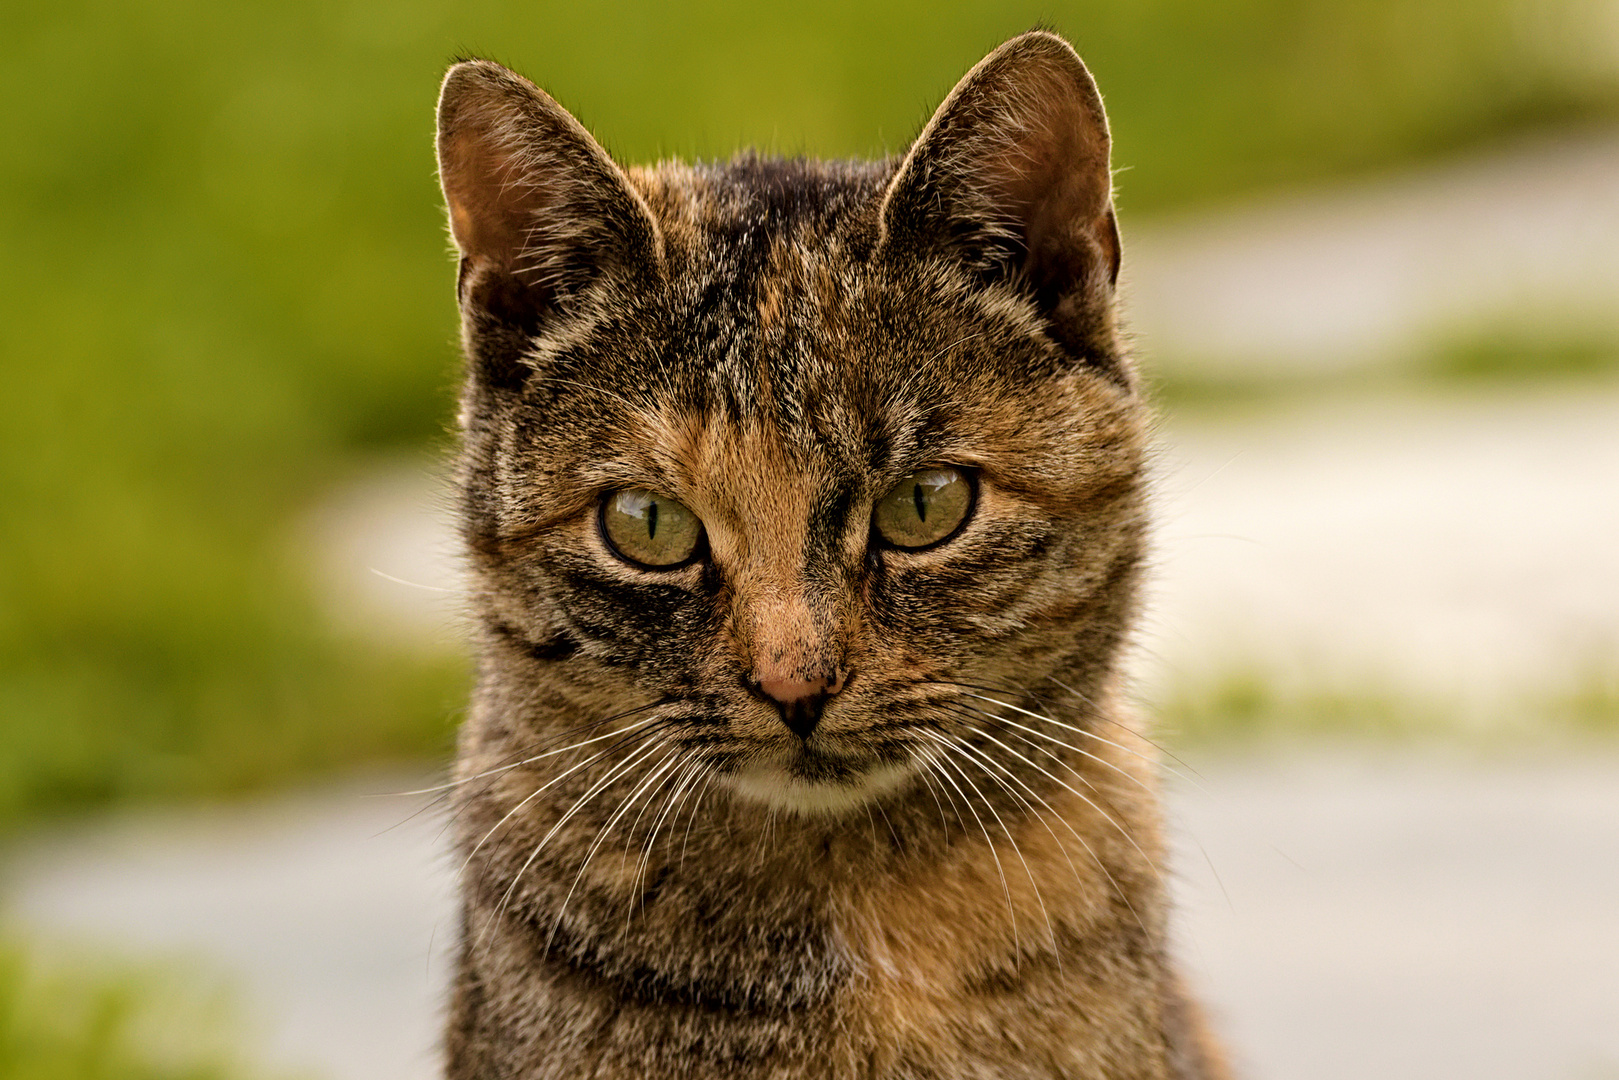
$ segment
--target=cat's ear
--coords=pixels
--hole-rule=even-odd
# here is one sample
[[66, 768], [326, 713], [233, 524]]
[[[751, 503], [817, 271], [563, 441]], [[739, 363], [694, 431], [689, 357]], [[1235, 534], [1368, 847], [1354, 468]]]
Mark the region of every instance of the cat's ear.
[[1112, 297], [1120, 262], [1120, 243], [1112, 201], [1109, 130], [1098, 90], [1081, 60], [1066, 40], [1048, 32], [1033, 31], [1005, 43], [976, 65], [959, 83], [925, 127], [899, 167], [885, 195], [881, 211], [882, 245], [894, 251], [956, 258], [982, 279], [1010, 280], [1033, 295], [1060, 342], [1080, 356], [1091, 356], [1098, 341], [1110, 338]]
[[439, 173], [448, 208], [451, 232], [461, 257], [458, 285], [473, 376], [499, 388], [520, 385], [529, 372], [521, 360], [548, 320], [567, 308], [569, 301], [609, 275], [631, 281], [657, 272], [661, 250], [660, 233], [647, 207], [617, 164], [573, 116], [528, 80], [492, 62], [475, 60], [455, 64], [446, 76], [439, 100], [437, 138]]

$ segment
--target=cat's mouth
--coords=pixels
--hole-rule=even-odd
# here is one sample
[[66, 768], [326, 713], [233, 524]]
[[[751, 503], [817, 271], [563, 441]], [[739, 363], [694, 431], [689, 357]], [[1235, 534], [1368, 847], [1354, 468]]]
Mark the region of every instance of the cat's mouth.
[[779, 809], [807, 815], [834, 815], [858, 808], [905, 783], [915, 772], [908, 763], [891, 761], [864, 753], [857, 755], [838, 753], [826, 748], [803, 745], [778, 755], [754, 759], [738, 767], [729, 777], [734, 789], [745, 798]]

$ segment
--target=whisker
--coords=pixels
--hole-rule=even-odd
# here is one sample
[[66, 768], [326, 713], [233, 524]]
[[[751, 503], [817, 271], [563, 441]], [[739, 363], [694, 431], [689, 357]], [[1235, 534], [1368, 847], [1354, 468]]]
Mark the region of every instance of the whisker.
[[[612, 737], [614, 732], [557, 749], [549, 750], [530, 757], [436, 786], [411, 791], [391, 792], [365, 796], [370, 798], [424, 795], [447, 791], [479, 779], [508, 771]], [[657, 707], [666, 703], [662, 699], [618, 713], [609, 717], [572, 728], [557, 738], [562, 738], [609, 723], [648, 709]], [[635, 726], [652, 722], [659, 718], [653, 717], [622, 729], [619, 732], [632, 730]]]
[[642, 794], [670, 768], [680, 760], [681, 752], [676, 749], [670, 751], [623, 801], [599, 831], [586, 855], [554, 920], [545, 948], [547, 952], [564, 917], [566, 909], [593, 857], [615, 825]]
[[[940, 709], [965, 721], [976, 731], [988, 730], [982, 721], [990, 720], [1003, 729], [1018, 728], [1080, 755], [1097, 760], [1106, 765], [1111, 764], [1088, 753], [1080, 748], [1035, 729], [1024, 727], [1006, 718], [963, 702], [957, 703], [941, 704]], [[1070, 764], [1051, 752], [1042, 749], [1047, 756], [1069, 770], [1082, 783], [1093, 790], [1097, 790], [1094, 783]], [[1025, 742], [1036, 745], [1024, 736], [1019, 735]]]
[[[516, 873], [497, 909], [497, 915], [501, 912], [521, 877], [538, 857], [551, 840], [579, 811], [616, 780], [663, 745], [661, 740], [631, 751], [628, 756], [610, 766], [605, 774], [590, 785], [587, 789], [551, 827], [535, 846], [526, 860]], [[604, 750], [597, 757], [610, 751]]]
[[[1015, 838], [991, 803], [958, 765], [957, 771], [979, 796], [1006, 836], [1025, 871], [1030, 882], [1047, 928], [1060, 973], [1063, 969], [1056, 934], [1036, 878]], [[988, 777], [997, 781], [1008, 793], [1017, 794], [1008, 785], [964, 753], [962, 748], [944, 736], [924, 729], [924, 734], [933, 737], [948, 749], [953, 749], [967, 761], [973, 763]]]
[[[1098, 806], [1087, 798], [1085, 801], [1117, 827], [1134, 846], [1135, 841], [1120, 825], [1109, 816], [1109, 811], [1113, 814], [1120, 813], [1106, 797], [1100, 788], [1071, 764], [1025, 736], [1020, 734], [1016, 731], [1011, 731], [1010, 734], [1069, 773], [1093, 793], [1102, 805]], [[972, 709], [974, 713], [994, 719], [1003, 724], [1026, 731], [1055, 743], [1060, 746], [1094, 759], [1100, 761], [1136, 784], [1156, 799], [1156, 794], [1152, 789], [1130, 774], [1119, 769], [1111, 763], [1098, 759], [1082, 750], [1067, 743], [1040, 732], [1024, 727], [1004, 718], [996, 717], [982, 710]], [[986, 728], [979, 727], [975, 729], [986, 738], [1014, 754], [1032, 766], [1039, 768], [1037, 764], [1024, 757], [1016, 751], [997, 740]], [[1157, 868], [1153, 866], [1154, 872], [1157, 873]]]
[[[1174, 769], [1165, 766], [1162, 762], [1113, 740], [1108, 739], [1090, 730], [1029, 710], [1008, 702], [978, 694], [964, 694], [964, 696], [991, 703], [1043, 722], [1049, 723], [1063, 729], [1113, 747], [1152, 765], [1190, 783], [1196, 783]], [[1118, 723], [1098, 714], [1098, 718], [1122, 727]], [[969, 686], [965, 684], [947, 683], [946, 685]], [[1113, 769], [1119, 767], [1108, 763]], [[1080, 753], [1087, 753], [1070, 747]]]
[[[1070, 824], [1036, 791], [1020, 777], [980, 748], [972, 746], [967, 740], [958, 737], [954, 740], [964, 749], [976, 754], [1013, 779], [1051, 815], [1056, 817], [1083, 844], [1083, 838], [1078, 835]], [[1043, 824], [1064, 855], [1076, 880], [1080, 880], [1077, 869], [1073, 862], [1066, 846], [1052, 829], [1045, 815], [1035, 810], [1026, 797], [1014, 789], [1007, 787], [1008, 792], [1018, 799], [1023, 807]], [[997, 775], [996, 779], [1006, 788], [1005, 782]], [[1106, 874], [1106, 867], [1099, 864], [1099, 868]], [[1097, 857], [1091, 852], [1093, 859]]]
[[[680, 795], [680, 802], [675, 805], [671, 818], [671, 828], [678, 827], [678, 820], [687, 799], [691, 798], [694, 792], [700, 792], [705, 789], [708, 781], [712, 776], [712, 772], [707, 769], [709, 758], [705, 755], [699, 754], [694, 766], [690, 781]], [[698, 776], [703, 777], [703, 784], [699, 787]]]
[[[661, 810], [651, 826], [637, 869], [631, 894], [631, 911], [633, 914], [635, 899], [644, 895], [643, 886], [658, 832], [676, 804], [676, 800], [681, 797], [692, 782], [704, 763], [694, 750], [689, 753], [686, 764], [678, 767], [674, 775], [674, 785]], [[633, 826], [630, 833], [633, 838]]]
[[[640, 822], [662, 789], [662, 782], [658, 787], [653, 789], [631, 823], [626, 833], [625, 843], [626, 843], [625, 857], [628, 857], [630, 847], [634, 846], [634, 837]], [[681, 764], [686, 759], [686, 753], [682, 748], [676, 747], [671, 751], [679, 756], [674, 772], [665, 777], [665, 781], [679, 775]]]
[[[1152, 789], [1141, 780], [1118, 765], [1096, 754], [1073, 745], [1039, 730], [1028, 727], [1006, 717], [995, 714], [967, 703], [960, 705], [978, 715], [995, 721], [1000, 724], [1035, 735], [1096, 762], [1126, 778], [1144, 790], [1151, 792]], [[1090, 787], [1090, 781], [1081, 776], [1082, 780]]]
[[1236, 914], [1236, 909], [1231, 897], [1208, 852], [1200, 840], [1194, 839], [1211, 873], [1214, 877], [1232, 913]]
[[[937, 756], [924, 751], [918, 751], [926, 768], [921, 775], [930, 776], [940, 768]], [[952, 810], [957, 818], [959, 825], [964, 836], [969, 832], [961, 815], [959, 805], [948, 789], [940, 785], [939, 789], [943, 792], [952, 805]], [[948, 842], [948, 829], [946, 824], [945, 833]], [[930, 788], [934, 787], [930, 780]], [[941, 806], [941, 820], [943, 820]], [[937, 794], [934, 799], [937, 803]]]
[[477, 944], [481, 946], [483, 940], [505, 909], [521, 878], [556, 834], [586, 805], [615, 780], [665, 744], [659, 739], [631, 752], [629, 756], [609, 768], [608, 772], [587, 790], [551, 828], [535, 846], [526, 860], [515, 874], [501, 900], [487, 922]]
[[[958, 740], [965, 747], [974, 751], [1012, 778], [1064, 825], [1085, 850], [1142, 930], [1150, 936], [1150, 932], [1123, 888], [1091, 845], [1066, 817], [1057, 811], [1021, 777], [983, 751], [973, 747], [964, 741]], [[1053, 832], [1053, 837], [1057, 842], [1077, 879], [1077, 871], [1068, 855], [1066, 848]], [[986, 733], [979, 732], [999, 745], [1003, 745]]]
[[[377, 835], [382, 835], [441, 805], [455, 793], [455, 789], [478, 780], [511, 770], [553, 754], [541, 754], [526, 761], [511, 761], [528, 751], [520, 750], [505, 756], [506, 764], [490, 770], [433, 787], [412, 791], [367, 794], [361, 797], [370, 798], [438, 794], [413, 812]], [[554, 737], [551, 742], [558, 741], [666, 703], [661, 699], [597, 720], [570, 728]], [[440, 839], [461, 817], [471, 800], [469, 799], [448, 816], [434, 839]], [[582, 741], [554, 752], [558, 754], [577, 749], [600, 739]], [[620, 729], [615, 734], [621, 734], [658, 718], [650, 718]], [[487, 791], [491, 785], [485, 785], [483, 791]], [[612, 738], [611, 734], [601, 738]]]
[[1072, 775], [1105, 802], [1110, 810], [1116, 809], [1103, 796], [1097, 785], [1077, 769], [1073, 764], [1054, 753], [1044, 745], [1038, 743], [1016, 730], [1005, 732], [1032, 750]]
[[909, 863], [909, 856], [891, 820], [879, 801], [874, 805], [878, 813], [884, 817], [886, 825], [894, 842], [895, 849], [900, 853], [903, 861]]
[[688, 818], [688, 823], [682, 844], [680, 866], [683, 869], [692, 828], [699, 810], [713, 781], [715, 773], [709, 770], [698, 794]]
[[[955, 782], [943, 767], [944, 758], [938, 760], [940, 777], [957, 790], [980, 826], [988, 848], [1002, 881], [1012, 933], [1014, 940], [1015, 962], [1020, 968], [1021, 948], [1016, 916], [1003, 866], [985, 825], [963, 790]], [[931, 734], [925, 729], [920, 729], [924, 735]]]
[[962, 695], [987, 702], [1040, 721], [1050, 723], [1069, 731], [1111, 746], [1155, 765], [1160, 764], [1152, 758], [1137, 751], [1082, 727], [1024, 708], [1015, 704], [982, 694], [968, 693]]
[[465, 595], [465, 590], [457, 588], [439, 587], [411, 581], [386, 573], [375, 567], [366, 567], [370, 573], [390, 582], [425, 591], [447, 594]]
[[[1092, 707], [1098, 718], [1105, 722], [1127, 730], [1134, 730], [1105, 715], [1089, 697], [1052, 675], [1048, 675], [1047, 679]], [[1142, 738], [1160, 752], [1173, 760], [1201, 780], [1201, 774], [1177, 755], [1149, 737], [1138, 732], [1133, 733]]]
[[1162, 885], [1164, 882], [1163, 876], [1153, 861], [1140, 846], [1135, 839], [1119, 822], [1083, 793], [1073, 787], [1035, 762], [995, 739], [987, 732], [980, 729], [980, 734], [1001, 746], [1014, 756], [1038, 771], [1080, 799], [1116, 829], [1147, 863]]
[[949, 842], [948, 825], [944, 813], [942, 803], [939, 799], [936, 787], [928, 771], [924, 769], [916, 774], [923, 780], [938, 808], [942, 831], [947, 847]]
[[[602, 750], [556, 775], [514, 806], [493, 826], [484, 835], [470, 851], [459, 869], [458, 873], [464, 873], [468, 864], [494, 833], [545, 791], [570, 775], [613, 751], [631, 740], [624, 740]], [[644, 737], [653, 733], [653, 731], [644, 731], [637, 737]]]
[[778, 812], [776, 806], [770, 806], [765, 829], [760, 831], [754, 849], [754, 860], [756, 870], [763, 870], [765, 853], [772, 845], [776, 826]]

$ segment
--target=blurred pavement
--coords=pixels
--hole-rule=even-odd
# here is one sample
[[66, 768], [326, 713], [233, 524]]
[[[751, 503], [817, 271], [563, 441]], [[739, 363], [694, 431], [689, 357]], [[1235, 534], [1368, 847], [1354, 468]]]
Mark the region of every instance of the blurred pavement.
[[452, 873], [439, 841], [443, 817], [427, 815], [405, 820], [426, 798], [372, 798], [369, 794], [422, 786], [415, 777], [395, 784], [393, 779], [239, 805], [142, 812], [76, 829], [40, 832], [0, 864], [0, 911], [41, 938], [142, 962], [155, 959], [235, 981], [248, 1028], [246, 1046], [252, 1059], [312, 1080], [427, 1080], [435, 1075], [435, 1051], [445, 952], [454, 941]]
[[1616, 1080], [1619, 1066], [1619, 754], [1482, 760], [1387, 749], [1375, 754], [1316, 746], [1310, 752], [1193, 764], [1203, 776], [1174, 784], [1170, 810], [1178, 838], [1176, 872], [1183, 956], [1248, 1080], [1461, 1080]]
[[1408, 701], [1477, 726], [1532, 727], [1547, 702], [1619, 674], [1619, 383], [1562, 387], [1461, 388], [1425, 396], [1381, 394], [1302, 400], [1283, 410], [1237, 411], [1233, 416], [1168, 418], [1162, 434], [1157, 565], [1144, 637], [1149, 688], [1198, 688], [1229, 675], [1262, 674], [1281, 687]]
[[1619, 132], [1546, 135], [1464, 161], [1177, 220], [1156, 220], [1135, 228], [1125, 215], [1125, 296], [1128, 321], [1139, 333], [1149, 360], [1247, 376], [1300, 369], [1342, 369], [1384, 366], [1407, 359], [1440, 341], [1543, 319], [1544, 325], [1605, 332], [1610, 340], [1619, 328]]

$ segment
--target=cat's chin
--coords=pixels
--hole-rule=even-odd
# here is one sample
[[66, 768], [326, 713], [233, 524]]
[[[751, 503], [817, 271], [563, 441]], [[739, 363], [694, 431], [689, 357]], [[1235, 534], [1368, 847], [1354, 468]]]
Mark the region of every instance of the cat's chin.
[[847, 759], [800, 754], [789, 760], [762, 760], [750, 762], [726, 777], [734, 791], [742, 797], [777, 810], [809, 817], [835, 817], [858, 809], [905, 784], [915, 776], [915, 769], [908, 765], [879, 762], [855, 762]]

